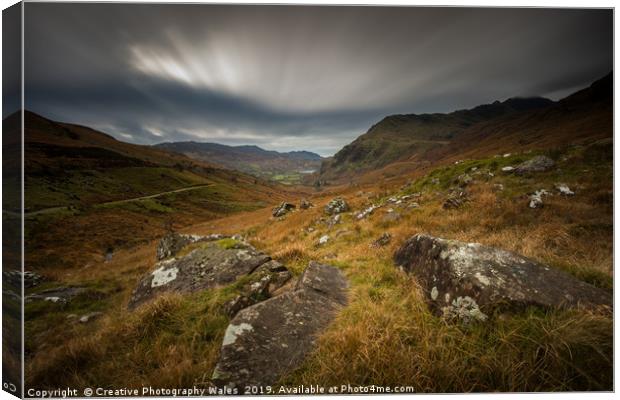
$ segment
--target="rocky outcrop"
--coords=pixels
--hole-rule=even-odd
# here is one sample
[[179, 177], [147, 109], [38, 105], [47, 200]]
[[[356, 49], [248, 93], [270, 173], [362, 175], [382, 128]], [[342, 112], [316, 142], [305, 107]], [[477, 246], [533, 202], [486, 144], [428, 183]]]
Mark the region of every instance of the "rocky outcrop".
[[272, 216], [278, 218], [276, 217], [281, 217], [285, 215], [289, 212], [295, 209], [296, 206], [294, 204], [286, 202], [282, 202], [272, 210]]
[[328, 325], [333, 319], [336, 311], [347, 302], [346, 291], [347, 283], [343, 275], [337, 268], [311, 261], [293, 290], [241, 310], [230, 323], [225, 333], [218, 362], [212, 377], [213, 382], [219, 386], [238, 387], [242, 388], [248, 385], [265, 386], [275, 384], [282, 375], [298, 367], [314, 347], [316, 338]]
[[546, 156], [536, 156], [531, 159], [524, 162], [520, 164], [514, 169], [514, 173], [519, 174], [525, 174], [537, 172], [543, 172], [553, 167], [555, 163], [552, 159]]
[[332, 215], [341, 213], [349, 211], [349, 207], [345, 200], [339, 197], [333, 199], [326, 205], [324, 209], [325, 211], [328, 215]]
[[205, 236], [181, 234], [174, 232], [170, 232], [160, 240], [157, 249], [157, 260], [162, 260], [176, 255], [181, 249], [190, 244], [202, 241], [207, 241], [220, 240], [226, 236], [219, 234], [214, 234]]
[[23, 278], [23, 282], [24, 288], [29, 288], [34, 287], [40, 284], [43, 280], [42, 276], [32, 271], [26, 271], [22, 272], [18, 270], [12, 270], [3, 272], [3, 277], [5, 281], [14, 287], [21, 288]]
[[250, 274], [271, 260], [269, 256], [257, 250], [249, 244], [230, 238], [217, 241], [209, 241], [202, 243], [185, 255], [160, 261], [155, 266], [154, 270], [143, 277], [134, 291], [130, 300], [129, 308], [133, 308], [146, 301], [151, 299], [164, 292], [171, 291], [186, 293], [207, 289], [229, 284], [235, 281], [240, 277]]
[[545, 308], [561, 308], [582, 306], [588, 308], [611, 305], [611, 294], [579, 280], [566, 273], [515, 253], [475, 243], [467, 243], [419, 234], [408, 239], [395, 254], [394, 259], [397, 265], [415, 276], [426, 293], [433, 310], [447, 318], [457, 318], [466, 322], [473, 320], [486, 320], [488, 313], [496, 308], [516, 309], [528, 306], [539, 306]]

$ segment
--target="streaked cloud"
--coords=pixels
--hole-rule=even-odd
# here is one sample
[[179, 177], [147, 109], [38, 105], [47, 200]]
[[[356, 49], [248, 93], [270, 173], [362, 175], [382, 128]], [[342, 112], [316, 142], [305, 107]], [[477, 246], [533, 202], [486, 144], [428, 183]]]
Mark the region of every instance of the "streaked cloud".
[[585, 10], [346, 7], [86, 4], [27, 3], [26, 12], [27, 107], [50, 117], [94, 126], [126, 140], [142, 143], [182, 140], [200, 140], [231, 144], [255, 144], [275, 150], [308, 149], [331, 155], [387, 114], [449, 111], [514, 96], [547, 95], [557, 98], [608, 73], [612, 67], [612, 12], [608, 10]]

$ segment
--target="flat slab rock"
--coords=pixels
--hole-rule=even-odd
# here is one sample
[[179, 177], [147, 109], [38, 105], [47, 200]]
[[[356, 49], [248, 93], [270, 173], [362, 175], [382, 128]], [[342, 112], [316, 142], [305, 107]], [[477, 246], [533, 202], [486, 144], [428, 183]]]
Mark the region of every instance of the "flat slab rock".
[[271, 260], [269, 256], [257, 250], [246, 242], [238, 242], [234, 246], [224, 245], [217, 241], [203, 242], [198, 247], [182, 257], [170, 258], [156, 263], [154, 270], [143, 277], [132, 294], [129, 304], [130, 310], [164, 292], [171, 291], [186, 293], [212, 288], [232, 283], [242, 276], [250, 274], [262, 265]]
[[294, 289], [240, 311], [227, 328], [222, 345], [219, 361], [213, 373], [212, 380], [217, 386], [242, 387], [249, 385], [274, 385], [284, 373], [299, 367], [307, 355], [314, 347], [316, 338], [331, 322], [337, 309], [347, 303], [346, 290], [348, 286], [343, 275], [337, 268], [315, 262], [311, 262], [299, 279]]
[[475, 243], [467, 243], [420, 234], [410, 237], [396, 253], [394, 257], [396, 264], [415, 276], [425, 290], [432, 308], [447, 317], [456, 317], [467, 320], [471, 319], [486, 320], [485, 312], [495, 307], [504, 307], [513, 308], [533, 305], [548, 308], [553, 308], [610, 306], [612, 302], [611, 294], [577, 279], [566, 273], [515, 253]]
[[176, 255], [183, 248], [190, 244], [202, 241], [210, 241], [219, 240], [228, 237], [220, 234], [214, 234], [205, 236], [182, 234], [175, 232], [170, 232], [162, 238], [158, 244], [157, 251], [157, 260], [162, 260]]

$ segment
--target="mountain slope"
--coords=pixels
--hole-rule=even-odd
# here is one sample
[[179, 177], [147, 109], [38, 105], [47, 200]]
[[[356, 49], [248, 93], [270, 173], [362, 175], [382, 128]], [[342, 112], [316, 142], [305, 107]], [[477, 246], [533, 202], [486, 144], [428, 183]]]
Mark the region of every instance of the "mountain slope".
[[418, 171], [438, 163], [479, 156], [486, 156], [501, 153], [545, 148], [610, 137], [612, 131], [613, 115], [613, 77], [611, 73], [586, 88], [555, 103], [543, 98], [515, 99], [479, 106], [470, 110], [462, 110], [447, 114], [399, 115], [387, 117], [353, 142], [346, 146], [331, 159], [323, 162], [318, 179], [321, 183], [363, 182]]
[[279, 181], [283, 183], [300, 183], [304, 175], [318, 170], [321, 164], [322, 157], [317, 154], [306, 151], [296, 151], [285, 153], [265, 150], [257, 146], [230, 146], [213, 143], [191, 142], [170, 142], [156, 145], [155, 147], [179, 153], [196, 160], [217, 164], [225, 167], [268, 179]]
[[469, 110], [461, 110], [446, 114], [423, 114], [393, 115], [385, 118], [370, 128], [367, 133], [361, 136], [338, 152], [331, 160], [324, 163], [321, 169], [321, 179], [328, 179], [340, 176], [379, 168], [393, 162], [449, 144], [454, 138], [464, 131], [480, 122], [506, 115], [547, 107], [553, 103], [549, 100], [542, 98], [514, 98], [501, 102], [479, 106]]
[[242, 173], [228, 170], [149, 146], [142, 146], [121, 142], [108, 135], [86, 127], [52, 121], [30, 112], [25, 112], [25, 185], [26, 245], [38, 249], [27, 254], [32, 268], [68, 267], [104, 257], [108, 251], [132, 245], [159, 235], [171, 227], [180, 228], [199, 219], [205, 221], [242, 211], [247, 211], [268, 206], [284, 198], [286, 191], [282, 187]]

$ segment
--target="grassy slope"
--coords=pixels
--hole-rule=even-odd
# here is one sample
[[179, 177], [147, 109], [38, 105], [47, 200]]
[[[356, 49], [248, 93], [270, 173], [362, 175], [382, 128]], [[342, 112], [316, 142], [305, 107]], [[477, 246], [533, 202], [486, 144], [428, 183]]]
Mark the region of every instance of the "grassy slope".
[[76, 268], [87, 267], [104, 259], [106, 252], [131, 247], [162, 235], [170, 227], [179, 228], [190, 224], [197, 219], [209, 220], [237, 212], [265, 207], [275, 203], [285, 195], [283, 188], [241, 173], [221, 169], [205, 162], [193, 161], [186, 157], [150, 147], [120, 142], [105, 134], [85, 127], [51, 121], [27, 111], [25, 121], [26, 154], [25, 207], [28, 212], [25, 227], [27, 255], [26, 267], [54, 277]]
[[[419, 391], [449, 392], [498, 390], [509, 391], [612, 389], [612, 318], [605, 312], [527, 310], [514, 315], [495, 315], [489, 322], [468, 328], [443, 322], [428, 311], [423, 294], [413, 278], [396, 269], [390, 258], [401, 241], [416, 233], [427, 232], [437, 236], [477, 242], [513, 250], [562, 269], [602, 288], [611, 289], [612, 267], [612, 146], [609, 140], [585, 146], [567, 146], [546, 152], [558, 161], [557, 169], [530, 177], [516, 177], [500, 173], [501, 168], [537, 154], [518, 154], [505, 158], [482, 158], [438, 168], [400, 189], [381, 190], [378, 186], [341, 192], [356, 210], [372, 202], [381, 202], [394, 193], [422, 192], [421, 208], [404, 211], [401, 221], [383, 222], [384, 207], [365, 220], [358, 221], [350, 214], [330, 231], [319, 219], [329, 196], [314, 197], [316, 208], [292, 213], [281, 221], [269, 221], [269, 209], [245, 212], [186, 228], [191, 233], [245, 233], [258, 248], [268, 252], [299, 274], [311, 259], [324, 261], [342, 268], [351, 283], [350, 302], [319, 340], [319, 346], [303, 367], [283, 379], [284, 383], [412, 385]], [[49, 387], [57, 385], [129, 387], [155, 383], [159, 386], [207, 385], [228, 320], [219, 309], [234, 291], [234, 286], [188, 296], [166, 296], [130, 314], [124, 308], [138, 278], [152, 268], [155, 242], [119, 252], [109, 264], [94, 264], [92, 268], [74, 271], [65, 277], [66, 282], [92, 285], [105, 294], [97, 301], [72, 305], [67, 309], [47, 309], [40, 319], [29, 321], [29, 349], [33, 357], [28, 363], [29, 383]], [[454, 178], [473, 167], [496, 176], [480, 175], [471, 186], [472, 199], [463, 209], [446, 211], [440, 206]], [[559, 180], [577, 191], [574, 197], [551, 196], [543, 209], [528, 209], [526, 194], [543, 187], [549, 190]], [[102, 319], [87, 325], [64, 323], [75, 307], [94, 307], [107, 313]], [[379, 250], [369, 246], [384, 231], [393, 234], [392, 244]], [[333, 238], [326, 246], [317, 247], [318, 238], [327, 233]], [[494, 191], [493, 184], [503, 183], [505, 191]], [[309, 233], [304, 229], [311, 226], [317, 230]]]

